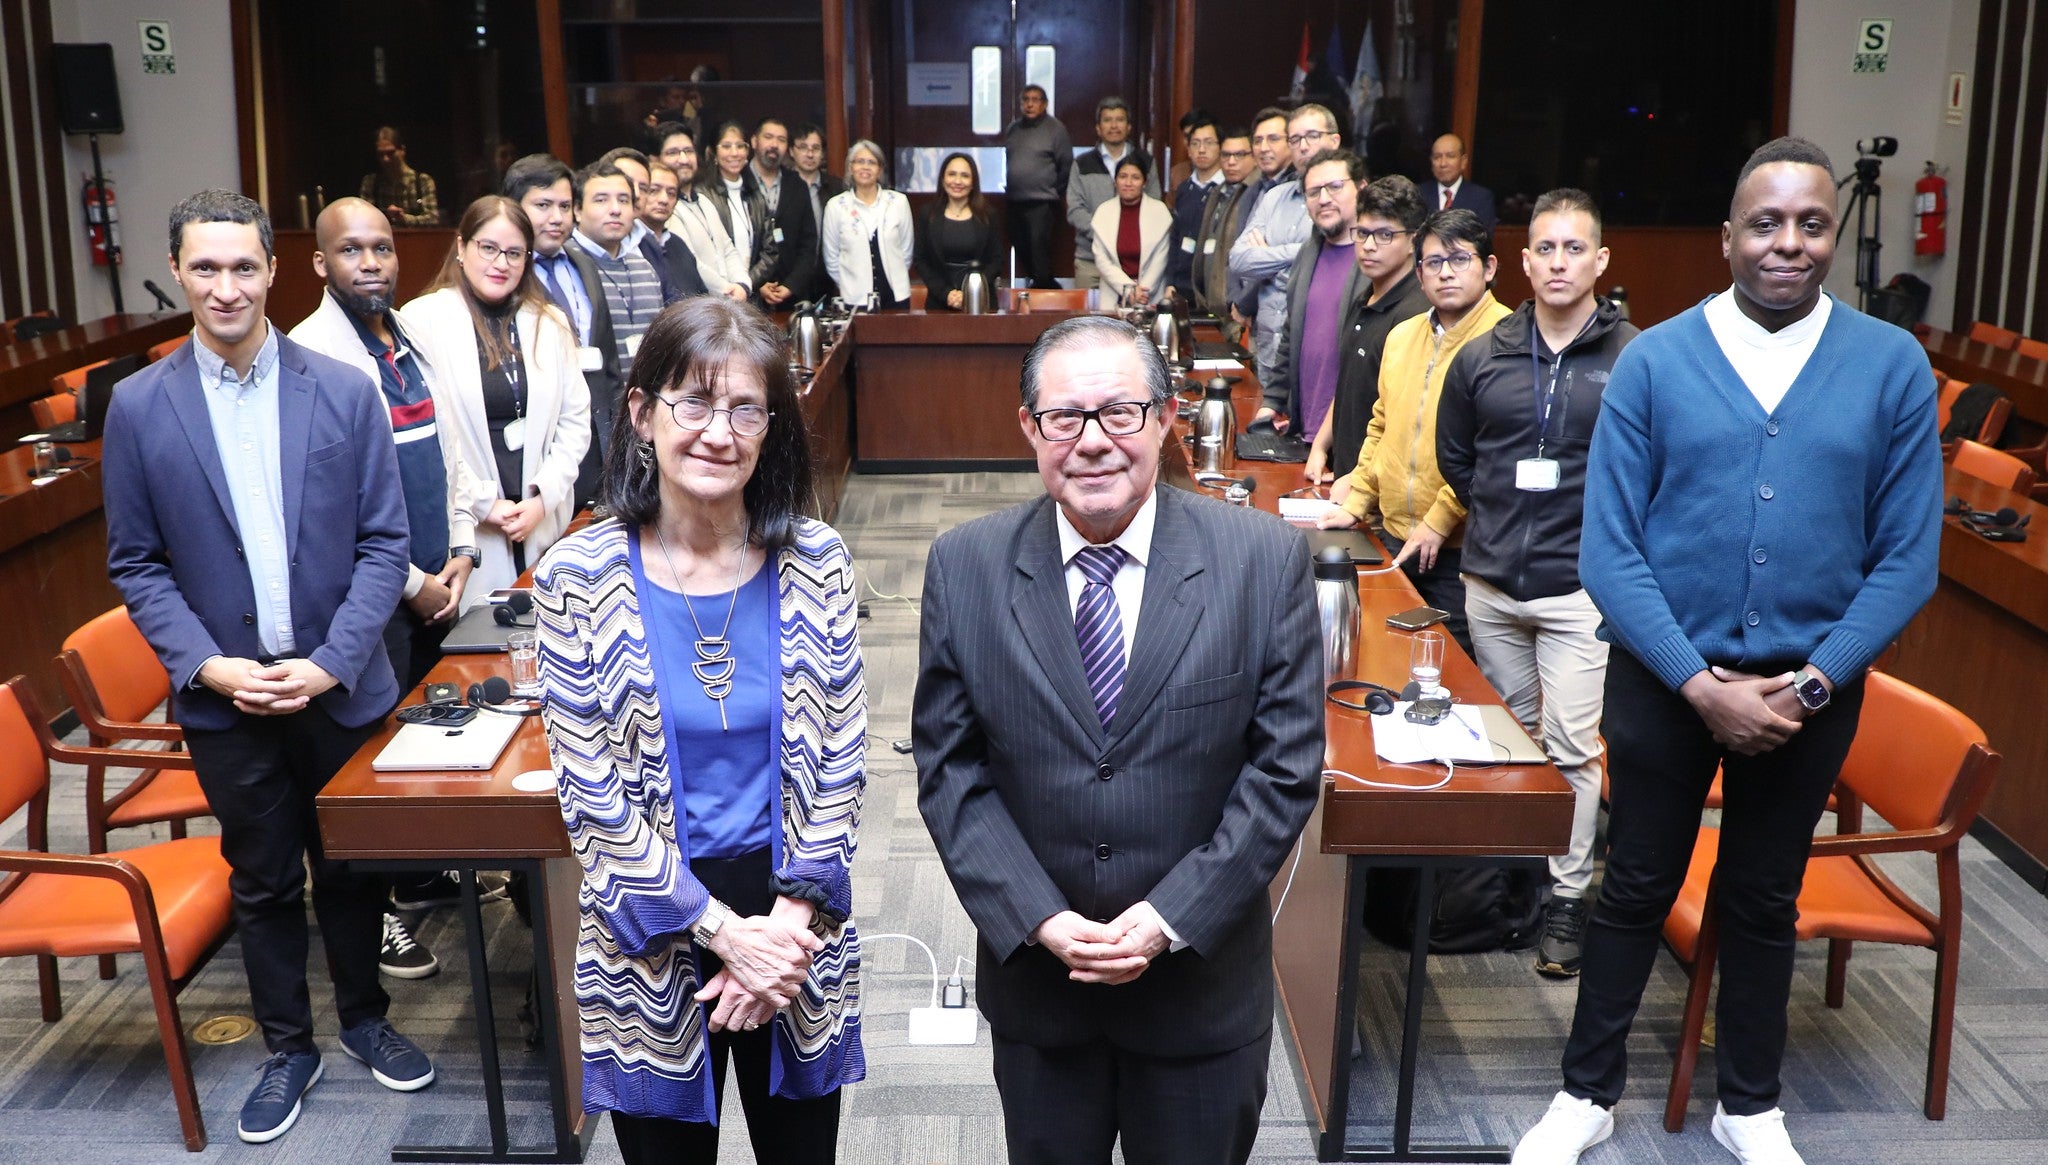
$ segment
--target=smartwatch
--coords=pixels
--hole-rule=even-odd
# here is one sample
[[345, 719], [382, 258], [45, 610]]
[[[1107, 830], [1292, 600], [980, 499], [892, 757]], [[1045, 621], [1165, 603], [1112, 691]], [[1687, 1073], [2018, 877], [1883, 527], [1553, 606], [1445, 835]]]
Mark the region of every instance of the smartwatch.
[[1809, 671], [1802, 669], [1793, 674], [1793, 689], [1799, 701], [1809, 715], [1818, 713], [1829, 704], [1831, 697], [1830, 691], [1820, 678]]
[[476, 546], [457, 546], [450, 548], [449, 557], [461, 556], [469, 558], [472, 562], [473, 567], [481, 567], [481, 552]]
[[692, 939], [697, 945], [709, 948], [711, 941], [719, 931], [730, 916], [731, 912], [727, 906], [716, 898], [710, 898], [705, 909], [696, 922], [691, 925], [690, 932]]

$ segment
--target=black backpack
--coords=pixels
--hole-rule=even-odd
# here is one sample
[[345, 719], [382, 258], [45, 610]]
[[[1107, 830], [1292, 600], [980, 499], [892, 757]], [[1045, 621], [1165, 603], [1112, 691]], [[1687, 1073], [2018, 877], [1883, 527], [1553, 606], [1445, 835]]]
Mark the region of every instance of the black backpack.
[[[1437, 869], [1428, 943], [1432, 953], [1474, 953], [1502, 949], [1522, 949], [1534, 944], [1541, 929], [1547, 870], [1483, 865]], [[1419, 876], [1414, 869], [1375, 868], [1368, 872], [1364, 920], [1368, 931], [1382, 941], [1405, 950], [1413, 944]]]

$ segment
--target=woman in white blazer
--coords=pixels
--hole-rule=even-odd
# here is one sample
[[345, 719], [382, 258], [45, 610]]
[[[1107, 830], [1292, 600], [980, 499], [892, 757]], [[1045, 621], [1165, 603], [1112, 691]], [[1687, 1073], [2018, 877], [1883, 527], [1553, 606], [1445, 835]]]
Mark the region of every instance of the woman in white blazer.
[[465, 610], [485, 601], [491, 590], [508, 586], [561, 537], [574, 513], [574, 489], [578, 468], [591, 439], [589, 390], [578, 366], [576, 336], [564, 316], [548, 302], [532, 269], [533, 229], [517, 202], [491, 194], [472, 203], [460, 220], [457, 241], [426, 293], [400, 310], [412, 333], [427, 350], [451, 406], [444, 422], [454, 427], [469, 463], [490, 487], [477, 498], [476, 539], [483, 559], [469, 582], [463, 602]]
[[[1117, 166], [1113, 181], [1118, 197], [1097, 207], [1092, 220], [1094, 261], [1104, 290], [1126, 304], [1156, 303], [1166, 287], [1172, 236], [1172, 215], [1161, 200], [1146, 195], [1147, 161], [1135, 151], [1129, 151]], [[1126, 221], [1135, 221], [1135, 248], [1125, 228]]]
[[850, 147], [845, 164], [849, 187], [826, 203], [820, 230], [825, 267], [844, 301], [861, 306], [873, 292], [878, 309], [908, 307], [910, 291], [910, 267], [915, 241], [909, 202], [901, 192], [881, 188], [884, 169], [880, 146], [862, 139]]

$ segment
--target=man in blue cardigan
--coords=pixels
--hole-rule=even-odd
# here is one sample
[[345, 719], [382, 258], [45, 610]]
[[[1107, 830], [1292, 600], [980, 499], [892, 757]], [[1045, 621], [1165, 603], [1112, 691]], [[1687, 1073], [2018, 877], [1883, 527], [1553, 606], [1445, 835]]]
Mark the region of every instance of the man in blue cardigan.
[[1719, 767], [1725, 791], [1716, 898], [1721, 938], [1715, 1138], [1745, 1164], [1797, 1165], [1778, 1101], [1799, 893], [1812, 834], [1856, 729], [1864, 672], [1931, 595], [1936, 585], [1942, 475], [1930, 365], [1908, 333], [1846, 307], [1822, 292], [1838, 229], [1831, 163], [1815, 144], [1786, 137], [1759, 147], [1740, 173], [1722, 239], [1734, 286], [1635, 340], [1616, 362], [1589, 453], [1580, 570], [1612, 644], [1602, 725], [1612, 767], [1610, 849], [1604, 885], [1587, 931], [1577, 1009], [1563, 1059], [1564, 1089], [1515, 1150], [1517, 1165], [1567, 1165], [1611, 1133], [1625, 1074], [1625, 1041], [1652, 966], [1663, 922], [1687, 871], [1705, 795]]

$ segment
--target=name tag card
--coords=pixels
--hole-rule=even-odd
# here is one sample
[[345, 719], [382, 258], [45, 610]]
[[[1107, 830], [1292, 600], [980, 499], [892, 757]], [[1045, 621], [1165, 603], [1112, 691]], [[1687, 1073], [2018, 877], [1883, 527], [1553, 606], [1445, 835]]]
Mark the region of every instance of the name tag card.
[[579, 370], [586, 372], [601, 370], [603, 364], [603, 359], [601, 351], [593, 345], [583, 345], [578, 347], [578, 362]]
[[1529, 458], [1516, 462], [1516, 487], [1521, 490], [1535, 492], [1554, 491], [1560, 483], [1560, 463], [1548, 458]]

